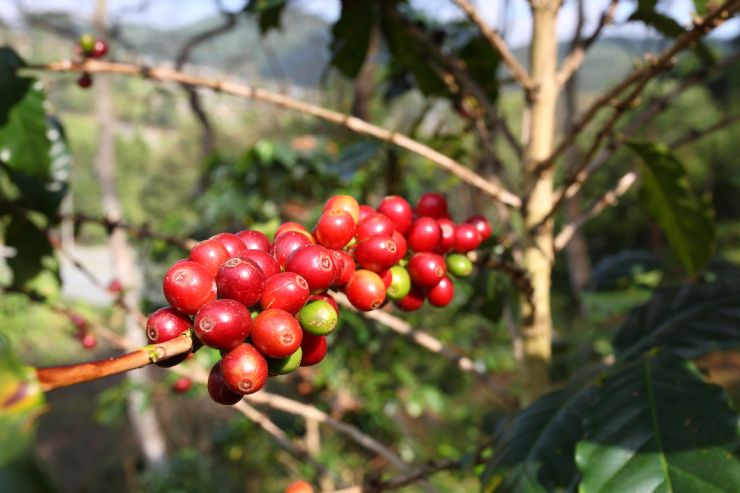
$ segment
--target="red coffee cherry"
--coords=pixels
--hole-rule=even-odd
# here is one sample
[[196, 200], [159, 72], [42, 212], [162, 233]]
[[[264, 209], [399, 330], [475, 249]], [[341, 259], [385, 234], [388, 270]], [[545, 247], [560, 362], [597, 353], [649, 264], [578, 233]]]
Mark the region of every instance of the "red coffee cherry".
[[441, 279], [437, 285], [427, 290], [426, 295], [431, 305], [438, 307], [443, 307], [448, 306], [454, 297], [454, 285], [450, 279], [446, 276]]
[[397, 249], [397, 262], [405, 258], [408, 251], [408, 246], [406, 238], [400, 232], [396, 230], [393, 235], [391, 239], [396, 243]]
[[249, 334], [252, 323], [251, 315], [245, 306], [238, 302], [231, 299], [220, 299], [207, 304], [198, 311], [194, 323], [194, 331], [201, 342], [207, 346], [217, 349], [230, 350], [242, 343]]
[[284, 358], [294, 353], [301, 345], [303, 332], [299, 323], [291, 313], [278, 309], [266, 309], [255, 318], [251, 335], [252, 344], [263, 354], [271, 358]]
[[299, 480], [289, 485], [283, 493], [314, 493], [315, 491], [313, 487], [307, 481]]
[[424, 289], [417, 286], [412, 285], [410, 290], [407, 295], [400, 300], [396, 301], [396, 305], [400, 308], [405, 311], [414, 311], [419, 309], [423, 305], [425, 298], [425, 294]]
[[268, 365], [263, 355], [252, 345], [248, 343], [243, 343], [225, 354], [221, 362], [221, 374], [224, 382], [227, 388], [236, 393], [244, 395], [251, 394], [261, 389], [264, 385], [267, 379], [268, 373]]
[[357, 241], [361, 242], [375, 235], [378, 235], [386, 237], [392, 237], [395, 227], [393, 223], [389, 218], [382, 214], [376, 213], [372, 213], [366, 217], [358, 224], [356, 232]]
[[312, 243], [304, 234], [297, 231], [288, 231], [279, 235], [274, 241], [270, 252], [282, 267], [284, 267], [287, 257], [296, 250]]
[[328, 346], [326, 341], [326, 337], [321, 335], [314, 335], [309, 333], [305, 333], [301, 344], [302, 354], [302, 358], [300, 366], [304, 367], [308, 366], [312, 366], [322, 361], [326, 355], [328, 350]]
[[193, 383], [191, 379], [187, 377], [180, 377], [172, 386], [172, 391], [176, 393], [185, 393], [191, 389]]
[[337, 275], [333, 284], [337, 286], [344, 286], [349, 280], [356, 269], [355, 261], [350, 254], [342, 250], [334, 250], [330, 252], [335, 262], [335, 268], [337, 268], [338, 264], [336, 256], [337, 254], [342, 257], [341, 269], [337, 271]]
[[89, 55], [93, 58], [100, 58], [104, 56], [108, 53], [108, 46], [106, 42], [102, 40], [96, 40], [93, 47], [92, 51]]
[[241, 258], [245, 258], [254, 261], [262, 272], [265, 279], [267, 279], [272, 276], [281, 272], [281, 267], [275, 258], [271, 255], [261, 250], [247, 250], [240, 255]]
[[433, 252], [437, 247], [441, 238], [441, 230], [439, 225], [436, 220], [430, 217], [421, 217], [414, 221], [406, 235], [408, 246], [413, 252]]
[[216, 298], [216, 284], [212, 275], [200, 264], [190, 261], [183, 260], [176, 263], [168, 270], [163, 281], [163, 292], [168, 302], [176, 309], [188, 315], [194, 315], [202, 306]]
[[405, 234], [408, 230], [411, 224], [413, 217], [413, 211], [411, 206], [406, 200], [399, 196], [386, 196], [377, 207], [378, 212], [385, 215], [393, 222], [395, 227], [401, 234]]
[[287, 221], [289, 222], [282, 223], [278, 228], [275, 233], [274, 238], [276, 239], [282, 234], [286, 232], [292, 231], [299, 232], [308, 233], [306, 227], [299, 223], [291, 221]]
[[436, 220], [440, 228], [441, 235], [440, 240], [435, 251], [437, 253], [443, 254], [452, 250], [455, 245], [455, 239], [456, 227], [453, 221], [448, 218], [441, 218]]
[[457, 227], [455, 233], [455, 244], [454, 248], [456, 252], [465, 253], [476, 249], [481, 244], [481, 235], [473, 224], [462, 224]]
[[353, 217], [345, 209], [331, 209], [322, 214], [317, 223], [314, 235], [318, 243], [323, 246], [330, 249], [341, 249], [354, 237], [356, 226]]
[[398, 253], [396, 243], [389, 237], [376, 235], [359, 242], [355, 251], [355, 261], [363, 268], [379, 273], [387, 270], [398, 261]]
[[481, 241], [484, 241], [489, 238], [492, 234], [492, 228], [490, 223], [484, 216], [480, 215], [474, 215], [467, 219], [465, 223], [473, 225], [477, 229], [481, 236]]
[[269, 278], [265, 281], [263, 293], [260, 299], [260, 306], [264, 309], [268, 309], [272, 308], [279, 309], [292, 313], [298, 312], [304, 305], [308, 299], [310, 294], [309, 285], [303, 277], [293, 272], [283, 272], [275, 275]]
[[[170, 307], [161, 308], [149, 315], [146, 324], [146, 333], [149, 344], [157, 344], [172, 340], [191, 328], [191, 322], [190, 317]], [[161, 367], [171, 367], [178, 364], [187, 358], [188, 354], [181, 354], [155, 363]]]
[[333, 283], [336, 277], [336, 273], [333, 260], [328, 250], [320, 245], [307, 245], [294, 251], [287, 259], [285, 265], [285, 271], [294, 272], [302, 276], [307, 282], [312, 293], [322, 292], [329, 288]]
[[356, 223], [358, 224], [363, 221], [366, 217], [374, 213], [376, 213], [376, 210], [368, 205], [364, 204], [359, 206], [359, 212], [358, 217]]
[[393, 278], [392, 271], [389, 269], [386, 270], [378, 273], [382, 280], [386, 289], [386, 293], [392, 282]]
[[212, 368], [209, 374], [207, 389], [210, 396], [214, 402], [225, 405], [234, 405], [242, 399], [242, 394], [235, 393], [225, 385], [221, 371], [221, 361], [218, 361]]
[[236, 233], [236, 235], [244, 244], [247, 250], [258, 250], [269, 253], [270, 249], [270, 242], [267, 236], [262, 232], [254, 230], [244, 230]]
[[334, 195], [327, 200], [322, 210], [323, 213], [333, 210], [343, 210], [349, 214], [352, 218], [354, 223], [358, 222], [360, 207], [357, 201], [354, 197], [347, 195]]
[[382, 305], [385, 300], [386, 285], [378, 274], [368, 270], [357, 270], [345, 287], [345, 292], [352, 305], [359, 310], [368, 311], [375, 309]]
[[446, 264], [444, 258], [436, 254], [425, 252], [413, 254], [408, 265], [409, 274], [413, 283], [421, 287], [427, 288], [435, 286], [446, 274]]
[[264, 285], [264, 276], [257, 263], [250, 259], [239, 257], [233, 257], [226, 261], [216, 276], [216, 284], [218, 288], [219, 297], [224, 298], [229, 298], [237, 301], [248, 307], [255, 305], [259, 300], [262, 294]]
[[206, 268], [211, 275], [215, 276], [218, 271], [225, 261], [231, 257], [225, 247], [217, 240], [210, 239], [201, 242], [195, 245], [191, 250], [189, 256], [189, 260], [200, 264]]
[[77, 83], [80, 88], [87, 89], [91, 87], [93, 83], [93, 80], [91, 75], [87, 73], [83, 73], [77, 80]]
[[220, 233], [213, 236], [209, 239], [217, 241], [223, 245], [228, 252], [230, 257], [235, 257], [239, 256], [242, 252], [246, 250], [246, 246], [239, 238], [239, 237], [232, 233], [224, 232], [225, 233]]
[[447, 202], [445, 196], [439, 193], [428, 192], [421, 196], [416, 206], [416, 214], [421, 217], [430, 217], [436, 219], [448, 216]]
[[84, 349], [85, 349], [89, 350], [94, 348], [97, 344], [97, 339], [94, 335], [90, 334], [84, 334], [81, 339], [80, 341]]

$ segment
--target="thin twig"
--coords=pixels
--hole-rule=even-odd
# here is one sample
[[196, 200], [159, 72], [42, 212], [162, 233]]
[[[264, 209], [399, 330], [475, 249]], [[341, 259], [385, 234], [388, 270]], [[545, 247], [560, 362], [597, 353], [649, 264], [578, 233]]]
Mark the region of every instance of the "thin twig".
[[717, 131], [730, 127], [740, 121], [740, 114], [738, 114], [725, 116], [713, 124], [704, 128], [698, 129], [691, 129], [683, 135], [679, 137], [669, 144], [669, 147], [674, 149], [683, 146], [701, 139]]
[[132, 64], [106, 62], [98, 60], [89, 59], [79, 63], [67, 60], [46, 64], [28, 65], [25, 69], [62, 73], [67, 72], [110, 73], [128, 76], [139, 76], [162, 82], [169, 81], [196, 87], [208, 88], [215, 91], [264, 102], [312, 116], [336, 124], [361, 135], [367, 135], [407, 150], [431, 161], [441, 168], [460, 178], [464, 182], [483, 191], [494, 199], [513, 207], [521, 207], [521, 197], [492, 183], [455, 160], [405, 135], [377, 126], [358, 118], [319, 106], [297, 100], [287, 96], [256, 87], [196, 76], [165, 67], [149, 67]]
[[528, 94], [534, 89], [534, 83], [526, 69], [521, 65], [510, 50], [506, 43], [500, 35], [488, 25], [472, 3], [467, 0], [452, 0], [459, 8], [463, 10], [471, 22], [476, 25], [484, 37], [498, 53], [504, 63], [508, 68], [515, 79]]

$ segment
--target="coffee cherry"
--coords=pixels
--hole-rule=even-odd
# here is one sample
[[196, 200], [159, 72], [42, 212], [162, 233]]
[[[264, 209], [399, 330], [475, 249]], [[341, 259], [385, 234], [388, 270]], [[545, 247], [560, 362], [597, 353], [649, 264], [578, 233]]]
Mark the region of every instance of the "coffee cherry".
[[[191, 328], [192, 323], [188, 316], [172, 308], [167, 307], [158, 309], [149, 316], [146, 323], [146, 333], [149, 344], [157, 344], [172, 340]], [[187, 354], [181, 354], [155, 363], [161, 367], [171, 367], [176, 365], [183, 361], [187, 358]]]
[[224, 232], [225, 233], [220, 233], [213, 236], [209, 239], [217, 241], [223, 245], [228, 252], [230, 257], [238, 257], [242, 252], [246, 250], [246, 246], [239, 238], [239, 237], [232, 233]]
[[265, 281], [264, 288], [260, 301], [260, 306], [264, 309], [268, 309], [272, 308], [284, 310], [292, 314], [298, 312], [304, 305], [308, 299], [310, 294], [309, 285], [303, 277], [293, 272], [283, 272], [275, 275], [269, 278]]
[[220, 404], [227, 405], [234, 405], [242, 399], [242, 394], [235, 393], [225, 385], [221, 370], [222, 361], [218, 361], [212, 368], [209, 374], [207, 389], [209, 394], [213, 401]]
[[356, 227], [354, 219], [348, 212], [343, 209], [330, 209], [322, 214], [317, 223], [314, 235], [318, 243], [323, 246], [330, 249], [342, 249], [354, 236]]
[[389, 269], [382, 272], [378, 273], [382, 280], [386, 289], [386, 291], [391, 284], [392, 282], [392, 274], [390, 270], [391, 269]]
[[357, 270], [353, 275], [345, 288], [345, 292], [352, 305], [359, 310], [368, 311], [378, 308], [385, 300], [385, 285], [378, 274], [368, 270]]
[[290, 221], [280, 225], [276, 231], [274, 238], [275, 240], [283, 234], [289, 232], [296, 232], [303, 235], [308, 239], [310, 243], [316, 243], [313, 237], [306, 228], [306, 227], [299, 223]]
[[191, 379], [187, 377], [180, 377], [172, 386], [172, 391], [176, 393], [185, 393], [191, 389], [193, 383]]
[[454, 248], [456, 252], [465, 253], [476, 249], [481, 244], [481, 235], [473, 224], [461, 224], [456, 228], [455, 235], [455, 244]]
[[421, 217], [413, 222], [406, 236], [409, 248], [415, 252], [431, 252], [435, 250], [440, 242], [441, 234], [441, 230], [439, 225], [436, 220], [430, 217]]
[[262, 272], [265, 279], [267, 279], [281, 272], [281, 267], [275, 258], [271, 255], [260, 250], [248, 250], [241, 253], [240, 257], [251, 260], [259, 267]]
[[299, 480], [289, 485], [283, 493], [314, 493], [314, 489], [307, 481]]
[[259, 300], [262, 294], [264, 285], [264, 276], [257, 263], [250, 259], [239, 257], [233, 257], [226, 261], [216, 275], [216, 282], [218, 289], [219, 296], [223, 298], [229, 298], [237, 301], [248, 307], [255, 305]]
[[86, 56], [91, 56], [94, 50], [95, 46], [95, 40], [94, 36], [88, 33], [84, 33], [86, 34], [81, 35], [78, 41], [80, 47], [82, 52]]
[[302, 349], [299, 347], [294, 353], [284, 358], [267, 358], [268, 368], [268, 374], [271, 376], [284, 375], [292, 372], [298, 368], [302, 359]]
[[438, 307], [444, 307], [450, 304], [454, 296], [454, 285], [450, 279], [446, 276], [441, 279], [437, 285], [427, 290], [426, 295], [431, 305]]
[[117, 279], [113, 278], [109, 283], [107, 287], [107, 289], [110, 293], [117, 294], [121, 293], [123, 291], [123, 287], [121, 282]]
[[89, 350], [94, 348], [97, 344], [97, 339], [94, 335], [90, 334], [86, 334], [82, 336], [81, 341], [80, 341], [84, 349], [85, 349]]
[[309, 333], [305, 333], [301, 344], [302, 358], [300, 366], [304, 367], [308, 366], [312, 366], [323, 360], [328, 351], [328, 347], [325, 336], [315, 335]]
[[287, 311], [276, 309], [266, 309], [254, 320], [251, 336], [252, 343], [263, 355], [273, 358], [283, 358], [292, 354], [300, 347], [303, 333], [299, 322]]
[[306, 332], [316, 335], [326, 335], [332, 332], [336, 326], [338, 319], [338, 314], [336, 309], [326, 301], [322, 300], [309, 301], [296, 315], [302, 329]]
[[363, 221], [366, 217], [374, 213], [376, 213], [376, 210], [368, 205], [364, 204], [359, 206], [359, 214], [356, 223], [358, 224]]
[[447, 256], [446, 263], [448, 271], [455, 276], [461, 278], [469, 276], [473, 270], [473, 264], [469, 258], [463, 254], [455, 253]]
[[263, 355], [252, 345], [248, 343], [243, 343], [226, 353], [221, 361], [221, 374], [225, 385], [232, 391], [244, 395], [251, 394], [261, 389], [264, 385], [266, 381], [268, 372], [267, 363]]
[[389, 272], [391, 276], [391, 281], [386, 290], [386, 296], [390, 299], [396, 301], [403, 299], [409, 292], [411, 288], [411, 281], [408, 272], [404, 267], [397, 265], [390, 267]]
[[456, 227], [453, 221], [448, 218], [441, 218], [436, 220], [440, 228], [441, 235], [440, 240], [435, 251], [437, 253], [443, 254], [448, 252], [454, 248], [455, 244], [455, 239]]
[[232, 349], [244, 341], [249, 334], [252, 323], [251, 315], [245, 306], [238, 302], [231, 299], [220, 299], [207, 304], [198, 311], [194, 323], [194, 332], [202, 343], [215, 349], [228, 350]]
[[405, 258], [408, 251], [408, 246], [406, 238], [401, 233], [396, 230], [391, 238], [396, 244], [397, 248], [397, 262]]
[[448, 216], [447, 201], [443, 194], [428, 192], [421, 196], [416, 206], [416, 214], [421, 217], [430, 217], [436, 219]]
[[215, 276], [220, 268], [230, 257], [229, 253], [221, 243], [213, 239], [200, 242], [191, 249], [189, 256], [189, 260], [197, 263], [206, 268], [211, 275]]
[[409, 275], [413, 283], [421, 287], [427, 288], [435, 286], [443, 278], [446, 273], [446, 265], [444, 259], [439, 255], [426, 252], [421, 252], [413, 255], [410, 260], [408, 266]]
[[377, 273], [382, 272], [388, 269], [398, 261], [398, 255], [396, 243], [388, 237], [376, 235], [359, 242], [354, 254], [356, 262], [362, 267]]
[[411, 206], [404, 198], [397, 196], [386, 196], [377, 207], [378, 212], [385, 215], [393, 222], [395, 227], [401, 234], [405, 234], [410, 226], [413, 218], [413, 211]]
[[166, 299], [174, 308], [188, 315], [194, 315], [202, 306], [216, 298], [216, 284], [213, 277], [206, 268], [199, 264], [191, 261], [179, 261], [168, 270], [163, 281], [163, 291]]
[[378, 213], [372, 213], [363, 219], [357, 226], [356, 236], [359, 243], [373, 236], [378, 235], [390, 238], [393, 234], [395, 227], [392, 221], [387, 217]]
[[320, 294], [310, 295], [308, 302], [319, 300], [323, 300], [330, 304], [337, 314], [338, 317], [339, 313], [339, 307], [335, 299], [330, 295], [326, 293], [318, 293]]
[[476, 227], [481, 236], [481, 241], [487, 240], [492, 234], [492, 228], [490, 223], [484, 216], [478, 215], [474, 215], [467, 219], [464, 223], [471, 224]]
[[80, 88], [86, 89], [92, 86], [93, 82], [92, 76], [88, 73], [84, 73], [77, 79], [77, 83]]
[[330, 252], [335, 264], [335, 268], [337, 268], [339, 262], [337, 262], [337, 254], [342, 257], [341, 269], [337, 271], [334, 283], [337, 286], [344, 286], [349, 280], [356, 269], [355, 261], [348, 253], [342, 250], [334, 250]]
[[329, 288], [335, 280], [336, 274], [334, 263], [328, 250], [320, 245], [307, 245], [294, 251], [287, 259], [285, 265], [285, 271], [294, 272], [302, 276], [307, 282], [312, 293], [322, 292]]
[[282, 267], [284, 267], [287, 257], [296, 250], [304, 246], [311, 244], [311, 241], [304, 235], [296, 231], [288, 231], [279, 235], [274, 241], [270, 252]]
[[108, 46], [106, 42], [102, 40], [96, 40], [93, 47], [92, 51], [89, 55], [93, 58], [100, 58], [106, 55], [108, 51]]
[[360, 207], [357, 201], [354, 197], [347, 195], [334, 195], [327, 200], [322, 210], [323, 213], [333, 210], [343, 210], [349, 214], [353, 220], [354, 224], [358, 222]]
[[425, 294], [424, 289], [417, 286], [412, 285], [410, 290], [408, 294], [400, 300], [396, 301], [396, 305], [400, 308], [405, 311], [414, 311], [419, 309], [423, 305], [425, 298]]
[[258, 250], [269, 253], [270, 249], [270, 241], [264, 233], [254, 230], [244, 230], [236, 233], [236, 235], [244, 244], [247, 250]]

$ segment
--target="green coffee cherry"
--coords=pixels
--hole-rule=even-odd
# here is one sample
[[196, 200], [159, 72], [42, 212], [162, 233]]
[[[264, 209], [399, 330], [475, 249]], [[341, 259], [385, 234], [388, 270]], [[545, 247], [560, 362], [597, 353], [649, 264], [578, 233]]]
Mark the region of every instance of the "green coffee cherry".
[[297, 369], [300, 365], [302, 358], [302, 349], [299, 347], [294, 353], [287, 357], [278, 359], [272, 358], [266, 358], [268, 363], [268, 371], [271, 376], [282, 375], [290, 373]]
[[390, 299], [396, 301], [400, 300], [408, 294], [411, 288], [411, 280], [408, 271], [403, 267], [399, 265], [394, 265], [390, 270], [392, 278], [389, 286], [386, 291], [386, 296]]
[[94, 52], [95, 46], [95, 38], [91, 34], [87, 33], [80, 36], [79, 40], [79, 44], [82, 51], [85, 55], [90, 56]]
[[336, 310], [326, 300], [309, 301], [298, 313], [297, 318], [303, 330], [314, 335], [327, 335], [333, 331], [337, 323], [338, 318]]
[[473, 264], [469, 258], [462, 254], [456, 253], [448, 256], [446, 260], [447, 271], [460, 278], [470, 276], [473, 270]]

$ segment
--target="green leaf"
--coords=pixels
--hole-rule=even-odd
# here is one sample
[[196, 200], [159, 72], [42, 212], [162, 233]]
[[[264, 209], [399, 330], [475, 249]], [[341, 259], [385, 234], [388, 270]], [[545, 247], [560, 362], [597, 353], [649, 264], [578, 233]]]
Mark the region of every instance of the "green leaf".
[[376, 21], [376, 9], [373, 2], [365, 1], [356, 1], [352, 2], [342, 2], [341, 14], [338, 20], [332, 27], [332, 38], [330, 46], [331, 56], [331, 64], [347, 77], [354, 78], [359, 72], [366, 58], [373, 27]]
[[688, 177], [684, 168], [668, 147], [662, 144], [633, 138], [623, 138], [624, 143], [641, 158], [642, 198], [649, 214], [658, 223], [665, 233], [669, 246], [690, 274], [694, 274], [701, 270], [709, 260], [713, 250], [715, 235], [713, 213], [710, 203], [696, 196], [690, 188]]
[[715, 0], [692, 0], [697, 14], [702, 16], [706, 15], [709, 11], [711, 6], [715, 6], [719, 4], [719, 2]]
[[[656, 0], [638, 1], [638, 7], [631, 15], [628, 20], [633, 21], [640, 21], [654, 28], [659, 32], [664, 35], [671, 38], [676, 38], [687, 31], [674, 19], [655, 10]], [[714, 56], [708, 48], [703, 42], [699, 41], [693, 47], [694, 52], [704, 64], [712, 64], [715, 60]]]
[[574, 480], [576, 471], [574, 459], [575, 445], [582, 435], [582, 413], [586, 403], [592, 398], [593, 389], [589, 387], [564, 389], [550, 393], [538, 400], [519, 414], [500, 440], [495, 441], [494, 455], [487, 465], [482, 478], [485, 492], [499, 491], [536, 492], [568, 487]]
[[359, 141], [344, 148], [342, 153], [337, 158], [333, 167], [342, 179], [349, 179], [356, 174], [359, 169], [378, 154], [384, 147], [382, 143], [376, 140], [370, 139]]
[[32, 79], [18, 77], [15, 71], [26, 65], [16, 52], [9, 47], [4, 46], [0, 48], [0, 128], [7, 123], [11, 109], [22, 100], [30, 88], [32, 83]]
[[740, 288], [724, 283], [699, 285], [689, 285], [679, 288], [668, 288], [659, 290], [647, 304], [634, 310], [615, 337], [614, 344], [618, 359], [625, 359], [653, 348], [659, 347], [666, 351], [691, 359], [714, 350], [734, 348], [740, 346]]
[[272, 29], [279, 29], [281, 20], [282, 13], [287, 4], [287, 0], [251, 0], [243, 10], [257, 16], [261, 34], [264, 35]]
[[496, 75], [500, 64], [500, 56], [482, 36], [476, 35], [463, 45], [458, 54], [459, 58], [464, 62], [466, 71], [471, 78], [475, 80], [488, 97], [493, 105], [498, 97], [499, 85]]
[[28, 219], [22, 216], [14, 216], [8, 226], [6, 232], [6, 245], [15, 249], [16, 254], [6, 260], [13, 274], [13, 287], [24, 292], [33, 291], [38, 291], [48, 295], [48, 283], [54, 281], [58, 285], [59, 281], [58, 264], [54, 255], [54, 250], [46, 234], [38, 226]]
[[604, 493], [632, 491], [699, 493], [737, 492], [740, 484], [740, 463], [733, 446], [737, 444], [738, 432], [737, 416], [729, 407], [722, 389], [705, 383], [690, 363], [676, 357], [648, 354], [612, 375], [600, 390], [594, 404], [585, 413], [585, 437], [576, 447], [576, 461], [582, 477], [579, 488], [580, 493]]

